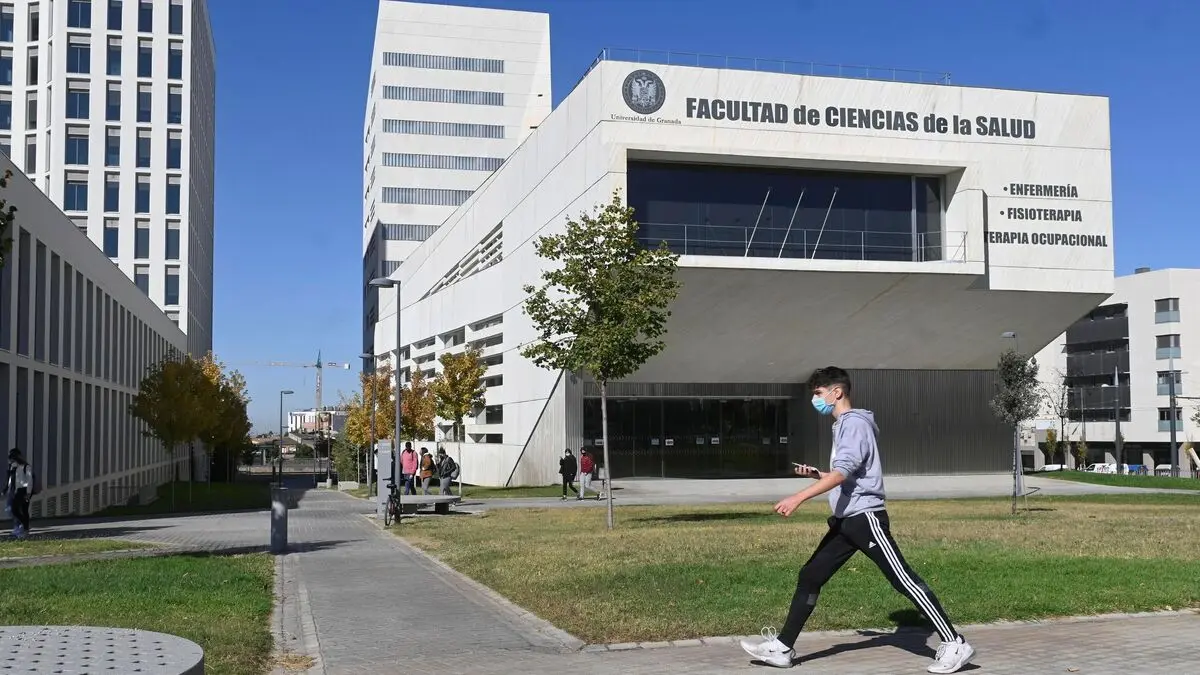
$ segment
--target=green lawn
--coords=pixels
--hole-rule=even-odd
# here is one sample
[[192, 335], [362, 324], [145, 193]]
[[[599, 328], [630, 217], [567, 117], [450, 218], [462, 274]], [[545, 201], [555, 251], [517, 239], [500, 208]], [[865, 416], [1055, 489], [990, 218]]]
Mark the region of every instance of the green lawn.
[[[463, 497], [475, 499], [522, 498], [561, 497], [561, 485], [523, 487], [488, 487], [468, 485], [463, 485]], [[352, 496], [363, 498], [367, 498], [367, 489], [362, 487], [344, 491]], [[436, 494], [438, 487], [435, 481], [430, 488], [432, 494]], [[452, 495], [458, 495], [458, 487], [456, 483], [451, 489]], [[421, 493], [419, 485], [416, 492]]]
[[93, 515], [98, 516], [136, 516], [181, 513], [215, 512], [270, 508], [270, 484], [264, 481], [244, 481], [232, 483], [196, 483], [178, 482], [174, 484], [174, 499], [172, 499], [172, 483], [159, 486], [157, 499], [148, 505], [130, 506], [113, 506]]
[[0, 617], [9, 625], [88, 625], [143, 629], [167, 633], [193, 640], [205, 650], [206, 673], [213, 675], [247, 675], [266, 672], [274, 644], [268, 622], [273, 604], [273, 559], [265, 554], [238, 556], [201, 556], [189, 555], [102, 561], [0, 570], [0, 588], [21, 590], [0, 594]]
[[34, 537], [22, 540], [7, 538], [0, 539], [0, 560], [32, 557], [73, 555], [152, 548], [153, 544], [100, 538], [64, 539], [41, 538], [35, 533]]
[[[618, 508], [615, 532], [604, 529], [604, 509], [503, 509], [472, 517], [416, 519], [405, 524], [404, 537], [531, 611], [589, 642], [651, 641], [731, 634], [755, 634], [762, 626], [782, 624], [799, 568], [824, 532], [827, 509], [821, 499], [785, 521], [764, 504]], [[1013, 517], [1005, 500], [904, 501], [891, 504], [893, 531], [910, 562], [940, 596], [955, 622], [966, 623], [1200, 606], [1200, 495], [1154, 495], [1148, 501], [1116, 494], [1102, 499], [1043, 497], [1029, 500], [1032, 510]], [[865, 557], [856, 555], [825, 589], [809, 627], [813, 629], [884, 627], [923, 621]]]
[[1053, 471], [1030, 474], [1032, 476], [1092, 484], [1122, 487], [1188, 490], [1195, 490], [1200, 491], [1200, 480], [1184, 477], [1169, 477], [1130, 475], [1105, 474], [1077, 471]]

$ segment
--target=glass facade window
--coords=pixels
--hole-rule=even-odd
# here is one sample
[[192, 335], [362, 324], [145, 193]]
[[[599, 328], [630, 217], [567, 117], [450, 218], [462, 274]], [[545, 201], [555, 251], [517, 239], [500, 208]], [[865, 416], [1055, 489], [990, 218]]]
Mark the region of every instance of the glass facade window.
[[494, 171], [503, 164], [504, 159], [495, 157], [455, 156], [404, 153], [392, 153], [384, 152], [382, 159], [383, 166], [392, 167], [457, 170]]
[[10, 5], [0, 6], [0, 42], [6, 42], [10, 43], [14, 41], [15, 24], [14, 19], [14, 8]]
[[10, 49], [0, 50], [0, 85], [11, 86], [13, 83], [13, 51]]
[[1156, 335], [1156, 359], [1160, 359], [1181, 358], [1180, 334]]
[[1171, 323], [1180, 321], [1180, 309], [1179, 298], [1164, 298], [1155, 301], [1155, 323]]
[[168, 91], [167, 120], [168, 124], [182, 124], [182, 88], [178, 87], [171, 87]]
[[26, 129], [31, 130], [36, 129], [38, 125], [38, 101], [36, 92], [30, 92], [27, 94], [26, 109]]
[[110, 258], [116, 258], [119, 254], [119, 226], [111, 221], [106, 221], [103, 236], [103, 248], [106, 256]]
[[[1160, 408], [1158, 411], [1158, 431], [1163, 432], [1168, 432], [1172, 430], [1172, 410], [1169, 408]], [[1183, 428], [1183, 413], [1181, 408], [1176, 408], [1174, 412], [1174, 429], [1180, 432]]]
[[383, 89], [383, 99], [392, 100], [479, 105], [504, 106], [504, 92], [481, 91], [475, 90], [456, 90], [435, 88], [385, 85]]
[[39, 56], [36, 49], [30, 49], [28, 57], [27, 84], [31, 86], [39, 84]]
[[172, 43], [169, 48], [168, 57], [168, 78], [178, 80], [183, 78], [183, 48], [181, 44], [177, 43]]
[[459, 206], [471, 197], [473, 192], [469, 190], [403, 187], [383, 187], [382, 192], [382, 202], [388, 204], [401, 204], [447, 206]]
[[121, 93], [120, 86], [115, 84], [110, 84], [106, 96], [106, 121], [119, 121], [121, 117]]
[[88, 137], [86, 132], [68, 131], [65, 147], [65, 163], [72, 165], [86, 165], [88, 162]]
[[149, 295], [149, 267], [145, 266], [137, 266], [135, 269], [134, 279], [136, 287], [144, 293], [144, 294]]
[[4, 92], [0, 94], [0, 129], [7, 130], [12, 130], [12, 106], [11, 93]]
[[36, 137], [32, 136], [26, 136], [25, 162], [24, 167], [25, 172], [31, 174], [37, 171], [37, 144]]
[[121, 57], [122, 53], [122, 46], [119, 38], [110, 38], [108, 42], [106, 71], [109, 76], [119, 76], [121, 73], [122, 61]]
[[151, 139], [149, 131], [138, 131], [136, 150], [136, 166], [140, 168], [148, 168], [151, 164]]
[[180, 269], [175, 267], [169, 267], [166, 272], [165, 283], [164, 304], [169, 305], [178, 305], [180, 298]]
[[86, 211], [88, 206], [88, 189], [86, 176], [68, 176], [65, 185], [65, 190], [64, 209], [68, 211]]
[[137, 69], [137, 76], [145, 78], [152, 77], [153, 69], [153, 52], [152, 43], [148, 41], [141, 41], [138, 46]]
[[74, 74], [86, 74], [90, 73], [90, 45], [85, 38], [71, 38], [67, 51], [67, 72]]
[[[788, 445], [788, 401], [784, 399], [758, 399], [652, 398], [620, 399], [609, 399], [609, 445], [612, 477], [751, 477], [787, 475], [789, 464]], [[603, 462], [600, 399], [584, 398], [584, 446], [594, 451], [599, 464]]]
[[90, 111], [90, 96], [87, 89], [82, 89], [70, 88], [67, 93], [67, 117], [71, 119], [88, 119]]
[[891, 174], [815, 171], [795, 169], [675, 164], [630, 161], [628, 165], [628, 198], [639, 222], [639, 238], [650, 247], [664, 241], [679, 254], [899, 261], [938, 260], [942, 259], [940, 178]]
[[169, 33], [173, 35], [182, 35], [184, 32], [184, 16], [182, 0], [171, 0], [169, 7]]
[[135, 244], [134, 257], [137, 259], [146, 259], [150, 257], [150, 230], [149, 223], [143, 222], [138, 222], [135, 231]]
[[35, 5], [30, 7], [29, 18], [29, 30], [28, 39], [31, 41], [37, 41], [40, 37], [40, 9]]
[[122, 0], [108, 0], [107, 25], [108, 30], [119, 31], [122, 27], [122, 16], [123, 4]]
[[67, 23], [68, 27], [86, 29], [91, 27], [91, 0], [69, 0], [68, 4]]
[[138, 10], [138, 32], [149, 33], [153, 31], [153, 5], [151, 0], [140, 0]]
[[137, 122], [150, 122], [152, 114], [152, 89], [148, 86], [141, 86], [138, 91], [137, 108]]
[[105, 176], [104, 209], [105, 212], [115, 212], [119, 211], [120, 195], [120, 190], [119, 177], [113, 173]]
[[1159, 371], [1157, 374], [1157, 394], [1160, 396], [1167, 396], [1171, 395], [1171, 381], [1174, 380], [1174, 394], [1177, 396], [1183, 394], [1181, 371]]
[[181, 186], [178, 177], [171, 177], [166, 186], [165, 205], [166, 203], [166, 213], [176, 215], [180, 213], [181, 203]]
[[150, 178], [147, 176], [138, 176], [136, 185], [135, 200], [135, 213], [150, 213], [151, 199]]
[[168, 136], [167, 142], [166, 165], [168, 169], [177, 169], [181, 168], [182, 143], [182, 138], [180, 132], [171, 132]]
[[109, 128], [106, 133], [106, 142], [105, 165], [113, 167], [120, 165], [120, 141], [119, 130]]
[[504, 72], [504, 60], [410, 53], [384, 52], [383, 57], [383, 65], [388, 66], [448, 70], [453, 70], [499, 74]]
[[383, 132], [388, 133], [463, 137], [484, 138], [505, 139], [505, 127], [501, 125], [495, 125], [417, 120], [383, 119]]
[[179, 223], [168, 223], [165, 240], [165, 260], [180, 260], [180, 227]]

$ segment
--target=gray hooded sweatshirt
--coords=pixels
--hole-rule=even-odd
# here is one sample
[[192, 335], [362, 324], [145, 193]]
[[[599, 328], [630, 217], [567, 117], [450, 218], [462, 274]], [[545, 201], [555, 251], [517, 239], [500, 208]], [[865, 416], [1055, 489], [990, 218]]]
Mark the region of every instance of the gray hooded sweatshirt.
[[853, 409], [841, 415], [833, 425], [833, 450], [831, 460], [831, 470], [841, 473], [846, 478], [843, 483], [829, 492], [829, 501], [835, 518], [843, 518], [870, 511], [877, 511], [885, 508], [885, 495], [881, 462], [877, 441], [878, 430], [872, 411]]

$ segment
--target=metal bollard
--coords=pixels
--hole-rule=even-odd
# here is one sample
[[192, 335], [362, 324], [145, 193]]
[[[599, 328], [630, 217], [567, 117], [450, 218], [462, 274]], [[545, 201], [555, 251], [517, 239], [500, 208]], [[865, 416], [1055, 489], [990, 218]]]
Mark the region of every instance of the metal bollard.
[[288, 489], [283, 487], [274, 487], [272, 491], [272, 502], [270, 532], [270, 549], [272, 553], [278, 554], [287, 552], [288, 542], [288, 518], [289, 498]]

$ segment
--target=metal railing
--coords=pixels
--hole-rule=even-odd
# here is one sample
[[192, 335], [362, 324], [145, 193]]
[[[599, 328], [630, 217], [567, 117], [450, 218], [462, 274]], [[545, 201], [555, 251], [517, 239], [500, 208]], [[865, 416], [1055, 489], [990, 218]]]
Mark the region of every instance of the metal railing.
[[731, 226], [685, 224], [641, 223], [638, 238], [645, 246], [656, 246], [664, 240], [674, 252], [685, 255], [703, 255], [736, 257], [913, 262], [939, 261], [960, 263], [967, 261], [966, 232], [941, 232], [919, 233], [896, 233], [806, 229], [760, 226], [754, 229], [739, 225]]
[[751, 57], [741, 57], [676, 51], [615, 48], [604, 48], [577, 81], [576, 86], [600, 63], [606, 61], [616, 61], [660, 65], [670, 65], [792, 74], [928, 84], [950, 85], [951, 73], [887, 67], [850, 65]]

